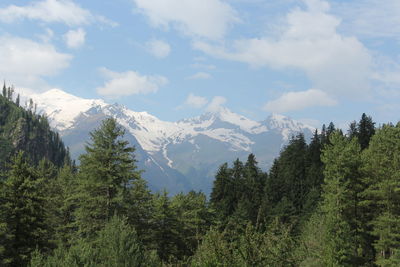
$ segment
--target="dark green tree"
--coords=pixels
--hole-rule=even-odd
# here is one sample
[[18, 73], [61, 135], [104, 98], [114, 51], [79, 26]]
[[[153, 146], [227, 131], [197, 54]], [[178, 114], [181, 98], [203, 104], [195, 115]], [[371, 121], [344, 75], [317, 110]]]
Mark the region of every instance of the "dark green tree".
[[0, 262], [2, 266], [26, 266], [30, 259], [30, 254], [37, 248], [43, 251], [49, 248], [48, 235], [48, 227], [46, 224], [45, 197], [42, 190], [44, 186], [44, 179], [41, 179], [36, 170], [30, 166], [22, 152], [21, 152], [13, 158], [12, 163], [6, 175], [7, 179], [0, 183]]
[[359, 265], [362, 260], [360, 251], [362, 251], [362, 235], [359, 231], [361, 225], [360, 206], [360, 195], [362, 191], [361, 180], [361, 150], [359, 145], [357, 139], [349, 140], [338, 131], [331, 134], [330, 141], [331, 145], [327, 145], [323, 151], [322, 160], [325, 165], [324, 173], [325, 179], [325, 183], [323, 187], [323, 201], [321, 205], [321, 210], [326, 229], [324, 240], [324, 253], [321, 257], [325, 266]]
[[39, 253], [34, 253], [30, 266], [35, 267], [48, 267], [52, 266], [69, 267], [92, 266], [109, 267], [107, 266], [124, 267], [151, 267], [162, 266], [155, 254], [146, 251], [139, 239], [135, 230], [128, 224], [126, 219], [113, 216], [103, 229], [99, 231], [98, 236], [93, 242], [88, 242], [84, 239], [80, 239], [72, 246], [68, 248], [64, 247], [59, 248], [51, 255], [47, 257]]
[[375, 133], [375, 124], [372, 119], [372, 117], [368, 116], [364, 113], [363, 113], [361, 118], [357, 126], [357, 137], [362, 149], [364, 149], [368, 147], [370, 139]]
[[100, 230], [114, 214], [120, 213], [123, 209], [124, 198], [129, 185], [138, 178], [139, 174], [136, 170], [135, 160], [133, 153], [135, 148], [128, 146], [128, 141], [122, 140], [125, 131], [117, 123], [115, 119], [110, 118], [103, 121], [100, 128], [91, 133], [91, 142], [85, 147], [86, 153], [80, 157], [80, 163], [78, 193], [76, 197], [79, 200], [77, 209], [75, 213], [77, 225], [81, 236], [92, 237], [96, 231]]
[[178, 245], [180, 241], [179, 237], [180, 225], [177, 216], [177, 210], [171, 206], [171, 200], [169, 199], [166, 190], [160, 194], [156, 194], [154, 197], [154, 206], [155, 208], [154, 213], [151, 224], [152, 222], [153, 231], [151, 232], [152, 236], [152, 246], [157, 252], [161, 260], [165, 262], [173, 262], [180, 258], [179, 257]]
[[372, 138], [369, 148], [365, 150], [363, 157], [365, 165], [364, 169], [365, 173], [364, 181], [368, 186], [364, 193], [364, 199], [365, 211], [372, 227], [370, 234], [375, 237], [375, 241], [371, 240], [376, 251], [376, 264], [380, 266], [400, 266], [400, 181], [399, 177], [400, 163], [400, 128], [386, 125], [375, 134]]

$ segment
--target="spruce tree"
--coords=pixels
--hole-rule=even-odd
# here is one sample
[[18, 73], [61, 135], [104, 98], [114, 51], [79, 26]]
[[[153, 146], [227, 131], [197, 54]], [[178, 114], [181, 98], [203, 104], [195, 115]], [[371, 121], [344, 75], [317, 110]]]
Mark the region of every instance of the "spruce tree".
[[165, 262], [172, 262], [179, 258], [179, 253], [178, 249], [179, 237], [180, 225], [178, 220], [176, 211], [171, 205], [171, 200], [169, 199], [166, 191], [164, 191], [160, 194], [156, 194], [154, 197], [154, 208], [155, 206], [154, 215], [152, 218], [152, 222], [153, 231], [151, 231], [152, 237], [152, 246], [157, 252], [161, 260]]
[[236, 207], [235, 198], [235, 185], [232, 176], [232, 169], [229, 168], [227, 162], [219, 167], [214, 182], [213, 188], [211, 193], [210, 202], [212, 206], [216, 212], [218, 221], [221, 226], [225, 226], [230, 217], [234, 212]]
[[7, 179], [0, 183], [0, 265], [5, 266], [26, 266], [30, 259], [30, 255], [36, 248], [42, 251], [50, 247], [47, 238], [48, 227], [45, 223], [46, 212], [44, 207], [46, 203], [43, 190], [44, 186], [44, 180], [40, 178], [37, 171], [31, 167], [25, 158], [24, 154], [20, 151], [13, 159], [9, 170], [6, 174]]
[[103, 121], [100, 128], [91, 133], [91, 142], [85, 147], [86, 153], [80, 157], [80, 166], [78, 192], [77, 199], [79, 200], [77, 209], [75, 213], [80, 235], [90, 237], [97, 231], [100, 230], [113, 215], [122, 211], [124, 201], [125, 193], [129, 185], [138, 178], [139, 174], [136, 170], [135, 160], [133, 153], [135, 148], [128, 146], [128, 141], [122, 140], [125, 131], [117, 123], [115, 119], [110, 118]]
[[370, 116], [367, 116], [364, 112], [357, 126], [357, 136], [362, 149], [364, 149], [368, 147], [370, 139], [375, 133], [375, 124]]
[[178, 241], [179, 258], [183, 259], [193, 255], [200, 241], [211, 225], [212, 214], [207, 202], [206, 196], [202, 193], [191, 191], [186, 194], [181, 193], [173, 197], [171, 201], [171, 207], [175, 210], [179, 226], [179, 243]]
[[361, 183], [361, 176], [360, 172], [361, 164], [360, 148], [357, 139], [348, 140], [338, 131], [331, 134], [330, 141], [331, 145], [326, 146], [322, 155], [322, 160], [325, 165], [324, 173], [325, 181], [323, 188], [321, 211], [323, 215], [327, 230], [324, 242], [325, 249], [323, 249], [325, 255], [321, 256], [326, 266], [334, 266], [353, 265], [359, 263], [359, 251], [362, 247], [361, 233], [359, 233], [360, 223], [360, 194], [362, 190]]
[[2, 91], [3, 98], [4, 96], [6, 99], [7, 95], [7, 90], [6, 85], [4, 80]]
[[400, 165], [400, 127], [395, 127], [386, 125], [376, 133], [372, 139], [368, 149], [364, 152], [365, 172], [365, 177], [364, 181], [368, 186], [364, 193], [364, 201], [367, 217], [371, 220], [369, 224], [373, 226], [369, 233], [376, 239], [373, 245], [376, 251], [376, 263], [380, 266], [400, 266], [400, 181], [399, 177]]

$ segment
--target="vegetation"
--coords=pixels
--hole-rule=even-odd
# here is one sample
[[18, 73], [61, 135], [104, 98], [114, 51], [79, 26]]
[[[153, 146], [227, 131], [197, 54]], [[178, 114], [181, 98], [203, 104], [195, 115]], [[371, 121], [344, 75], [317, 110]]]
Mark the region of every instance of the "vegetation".
[[389, 124], [376, 128], [371, 118], [363, 114], [360, 121], [352, 123], [346, 135], [332, 124], [315, 133], [309, 144], [301, 134], [292, 138], [276, 160], [268, 173], [260, 169], [254, 155], [249, 155], [246, 162], [234, 161], [232, 166], [223, 163], [217, 172], [212, 192], [209, 199], [201, 192], [192, 192], [170, 196], [165, 192], [151, 193], [137, 168], [133, 148], [123, 139], [124, 131], [111, 117], [92, 133], [78, 167], [70, 162], [68, 154], [57, 134], [50, 131], [47, 120], [30, 109], [26, 110], [12, 101], [12, 90], [4, 88], [4, 96], [0, 97], [0, 164], [1, 168], [0, 191], [0, 266], [400, 266], [400, 127]]

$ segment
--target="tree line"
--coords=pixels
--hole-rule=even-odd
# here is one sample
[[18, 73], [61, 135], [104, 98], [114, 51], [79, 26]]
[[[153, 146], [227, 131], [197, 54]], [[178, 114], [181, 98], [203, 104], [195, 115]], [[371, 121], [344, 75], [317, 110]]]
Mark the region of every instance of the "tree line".
[[14, 150], [3, 161], [0, 183], [0, 266], [400, 266], [400, 125], [387, 124], [377, 128], [371, 117], [363, 114], [359, 121], [351, 123], [346, 133], [334, 127], [333, 122], [315, 133], [310, 143], [306, 142], [302, 134], [293, 137], [266, 173], [259, 168], [255, 156], [251, 154], [245, 162], [237, 160], [230, 165], [224, 164], [218, 169], [210, 198], [200, 192], [190, 192], [169, 196], [166, 191], [151, 193], [136, 166], [134, 150], [123, 138], [124, 131], [113, 118], [107, 119], [93, 132], [77, 167], [66, 159], [61, 166], [47, 157], [53, 153], [44, 153], [41, 161], [32, 160], [30, 151]]

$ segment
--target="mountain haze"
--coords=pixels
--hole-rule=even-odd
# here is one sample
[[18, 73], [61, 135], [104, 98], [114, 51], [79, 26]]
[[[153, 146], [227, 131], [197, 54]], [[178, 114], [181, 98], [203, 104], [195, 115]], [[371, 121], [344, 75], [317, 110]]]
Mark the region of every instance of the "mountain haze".
[[314, 128], [292, 120], [282, 115], [272, 114], [266, 120], [259, 122], [251, 120], [228, 109], [223, 107], [216, 112], [209, 112], [197, 117], [182, 120], [175, 122], [163, 121], [146, 112], [137, 112], [118, 104], [109, 104], [99, 99], [85, 99], [74, 96], [58, 89], [54, 89], [40, 94], [25, 96], [32, 99], [37, 104], [38, 112], [46, 114], [52, 127], [59, 132], [64, 141], [69, 148], [73, 158], [77, 158], [83, 151], [84, 146], [89, 136], [89, 132], [98, 127], [101, 121], [107, 117], [115, 117], [120, 125], [126, 129], [126, 137], [136, 148], [136, 154], [139, 168], [145, 170], [143, 177], [148, 181], [151, 188], [156, 190], [165, 188], [172, 193], [194, 189], [209, 193], [215, 173], [219, 165], [225, 162], [231, 162], [237, 158], [244, 159], [251, 153], [255, 154], [262, 168], [267, 169], [283, 147], [293, 135], [302, 132], [308, 140], [311, 136]]

